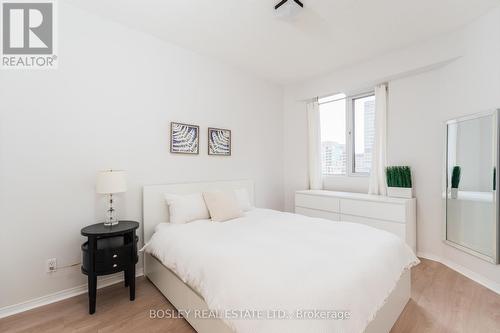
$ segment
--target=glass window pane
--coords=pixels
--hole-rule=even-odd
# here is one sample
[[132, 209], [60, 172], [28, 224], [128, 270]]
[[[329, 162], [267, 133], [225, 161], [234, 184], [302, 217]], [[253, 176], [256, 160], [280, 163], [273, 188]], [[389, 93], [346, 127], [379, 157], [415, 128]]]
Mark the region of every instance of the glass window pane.
[[372, 157], [372, 150], [374, 141], [375, 129], [375, 95], [358, 98], [353, 100], [354, 114], [354, 173], [369, 173], [371, 169]]
[[346, 174], [347, 159], [346, 156], [346, 98], [337, 100], [324, 104], [320, 104], [321, 138], [322, 173], [325, 175], [337, 175]]

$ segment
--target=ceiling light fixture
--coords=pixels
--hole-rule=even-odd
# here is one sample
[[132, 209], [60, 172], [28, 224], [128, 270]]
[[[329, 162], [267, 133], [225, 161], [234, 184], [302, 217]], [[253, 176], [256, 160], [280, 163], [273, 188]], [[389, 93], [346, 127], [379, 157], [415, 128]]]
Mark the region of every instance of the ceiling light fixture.
[[282, 18], [289, 19], [294, 17], [297, 16], [300, 11], [304, 6], [302, 2], [298, 0], [283, 0], [281, 1], [274, 6], [277, 17]]

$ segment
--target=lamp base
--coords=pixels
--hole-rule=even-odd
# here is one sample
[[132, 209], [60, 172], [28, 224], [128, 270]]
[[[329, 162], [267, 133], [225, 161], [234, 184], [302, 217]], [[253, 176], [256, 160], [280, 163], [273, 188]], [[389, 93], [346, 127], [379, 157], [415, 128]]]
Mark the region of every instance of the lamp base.
[[107, 209], [104, 225], [107, 226], [111, 226], [116, 225], [120, 222], [119, 221], [116, 211], [113, 207], [113, 201], [112, 194], [110, 194], [110, 205], [108, 211]]
[[117, 225], [119, 224], [119, 221], [115, 220], [117, 221], [108, 221], [104, 222], [104, 226], [108, 226], [106, 227]]

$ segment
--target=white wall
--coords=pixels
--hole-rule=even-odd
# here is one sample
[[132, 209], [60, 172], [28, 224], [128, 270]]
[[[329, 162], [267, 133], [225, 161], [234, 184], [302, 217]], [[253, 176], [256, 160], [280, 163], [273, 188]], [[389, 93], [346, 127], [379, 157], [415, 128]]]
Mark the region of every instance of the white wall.
[[[415, 191], [418, 201], [417, 207], [418, 251], [430, 257], [437, 258], [500, 291], [500, 266], [490, 264], [446, 245], [442, 241], [442, 222], [441, 183], [442, 179], [444, 122], [449, 119], [500, 106], [500, 43], [500, 9], [496, 9], [463, 29], [447, 36], [407, 49], [398, 51], [363, 64], [297, 85], [287, 87], [285, 91], [284, 111], [285, 173], [285, 206], [287, 210], [293, 210], [293, 190], [307, 188], [307, 132], [303, 99], [341, 91], [350, 91], [371, 86], [378, 82], [389, 81], [388, 144], [388, 164], [409, 164], [413, 169]], [[352, 180], [343, 177], [327, 184], [329, 188], [356, 191], [365, 191], [367, 182], [357, 178]], [[461, 57], [444, 66], [443, 62], [456, 57]]]
[[[59, 7], [59, 69], [51, 71], [0, 71], [0, 208], [1, 220], [0, 245], [2, 256], [0, 292], [0, 308], [9, 305], [87, 283], [79, 267], [63, 269], [51, 274], [45, 272], [46, 259], [57, 257], [59, 266], [80, 262], [80, 244], [85, 240], [80, 234], [81, 227], [103, 220], [105, 201], [94, 193], [96, 171], [109, 168], [122, 168], [128, 171], [129, 191], [118, 198], [120, 217], [142, 221], [141, 189], [144, 184], [252, 178], [256, 183], [256, 204], [281, 210], [283, 189], [282, 164], [282, 109], [283, 95], [281, 87], [250, 77], [246, 74], [172, 45], [61, 3]], [[201, 125], [200, 156], [173, 155], [169, 153], [169, 126], [171, 120]], [[214, 126], [232, 129], [233, 157], [207, 157], [207, 126]]]
[[[463, 33], [461, 31], [451, 35], [408, 48], [397, 51], [355, 66], [342, 69], [328, 75], [297, 84], [285, 87], [284, 106], [284, 146], [285, 210], [293, 210], [293, 191], [308, 188], [307, 165], [307, 125], [305, 113], [305, 100], [318, 96], [324, 96], [338, 92], [355, 93], [372, 89], [378, 83], [391, 81], [397, 78], [410, 76], [440, 67], [463, 54], [464, 45], [461, 41]], [[329, 189], [358, 192], [368, 192], [368, 179], [361, 177], [330, 177], [324, 180], [324, 188]]]

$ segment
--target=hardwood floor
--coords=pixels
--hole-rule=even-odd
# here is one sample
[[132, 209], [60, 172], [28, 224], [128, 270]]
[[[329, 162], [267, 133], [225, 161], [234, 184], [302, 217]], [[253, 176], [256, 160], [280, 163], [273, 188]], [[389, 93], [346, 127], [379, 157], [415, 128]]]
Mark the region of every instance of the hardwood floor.
[[421, 259], [422, 263], [412, 269], [412, 283], [411, 298], [390, 333], [435, 332], [491, 333], [500, 332], [500, 296], [492, 291], [439, 263], [434, 261]]
[[[149, 319], [149, 309], [173, 309], [163, 296], [145, 277], [137, 279], [136, 301], [132, 302], [128, 301], [128, 290], [120, 284], [98, 290], [96, 313], [91, 316], [87, 314], [88, 306], [87, 295], [82, 295], [5, 318], [0, 320], [0, 332], [142, 332], [195, 333], [190, 325], [183, 319]], [[412, 270], [412, 297], [390, 333], [436, 332], [443, 333], [453, 332], [480, 333], [500, 332], [500, 296], [439, 263], [422, 259], [422, 263]]]
[[144, 276], [136, 279], [136, 297], [134, 302], [129, 301], [128, 290], [122, 284], [118, 284], [98, 290], [96, 312], [93, 316], [88, 314], [88, 301], [87, 294], [78, 296], [12, 316], [0, 320], [0, 332], [31, 332], [35, 333], [56, 332], [162, 332], [196, 333], [184, 319], [149, 319], [149, 309], [173, 309], [172, 305], [165, 298]]

